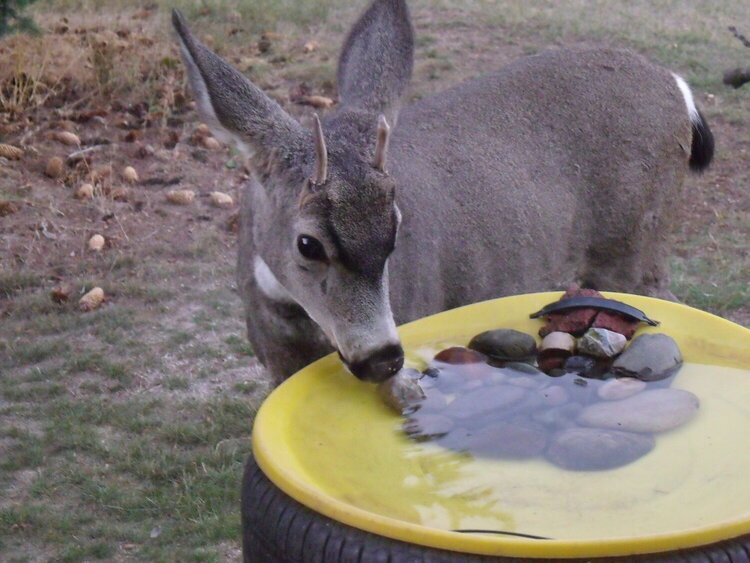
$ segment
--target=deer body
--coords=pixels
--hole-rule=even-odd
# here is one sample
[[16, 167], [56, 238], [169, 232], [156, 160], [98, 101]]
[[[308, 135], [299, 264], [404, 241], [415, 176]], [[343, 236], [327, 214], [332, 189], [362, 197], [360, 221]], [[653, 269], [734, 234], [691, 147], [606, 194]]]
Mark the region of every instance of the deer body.
[[[243, 197], [238, 274], [250, 339], [261, 360], [279, 381], [325, 353], [337, 349], [352, 372], [365, 380], [381, 380], [398, 370], [404, 360], [394, 325], [449, 308], [504, 295], [561, 288], [574, 281], [600, 289], [668, 296], [668, 236], [688, 168], [704, 168], [712, 157], [712, 137], [683, 79], [629, 52], [604, 49], [557, 50], [533, 56], [398, 110], [398, 99], [410, 76], [413, 45], [407, 9], [402, 0], [377, 0], [355, 25], [345, 44], [339, 67], [340, 108], [324, 118], [319, 133], [301, 130], [285, 136], [286, 142], [253, 139], [242, 130], [240, 110], [221, 107], [227, 81], [210, 77], [212, 64], [177, 20], [193, 85], [207, 120], [255, 150], [255, 175]], [[254, 100], [241, 111], [257, 112]], [[390, 135], [385, 124], [399, 118]], [[275, 129], [294, 128], [282, 119]]]

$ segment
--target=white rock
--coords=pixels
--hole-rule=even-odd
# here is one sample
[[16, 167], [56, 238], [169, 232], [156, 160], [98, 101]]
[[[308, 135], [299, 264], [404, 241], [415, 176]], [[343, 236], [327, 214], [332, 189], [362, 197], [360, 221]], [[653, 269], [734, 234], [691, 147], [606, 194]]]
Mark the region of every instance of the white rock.
[[578, 341], [578, 351], [581, 353], [602, 358], [612, 358], [621, 353], [627, 344], [627, 340], [625, 336], [616, 332], [601, 328], [590, 328]]

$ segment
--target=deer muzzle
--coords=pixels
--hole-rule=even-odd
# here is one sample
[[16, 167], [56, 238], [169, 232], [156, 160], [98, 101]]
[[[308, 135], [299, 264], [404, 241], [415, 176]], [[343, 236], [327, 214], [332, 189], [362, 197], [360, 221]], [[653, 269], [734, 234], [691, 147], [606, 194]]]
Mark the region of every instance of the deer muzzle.
[[401, 344], [388, 344], [383, 347], [378, 349], [364, 359], [353, 361], [349, 361], [345, 357], [341, 356], [351, 373], [361, 380], [365, 381], [378, 383], [386, 380], [397, 373], [403, 367], [404, 359], [404, 352]]

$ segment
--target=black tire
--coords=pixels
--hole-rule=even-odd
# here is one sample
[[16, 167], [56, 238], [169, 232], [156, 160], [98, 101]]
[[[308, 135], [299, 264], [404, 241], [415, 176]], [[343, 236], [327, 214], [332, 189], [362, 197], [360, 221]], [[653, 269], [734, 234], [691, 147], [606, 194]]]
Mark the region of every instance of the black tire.
[[[383, 537], [351, 527], [328, 518], [307, 508], [278, 489], [263, 473], [251, 455], [246, 464], [242, 487], [242, 516], [243, 554], [245, 563], [428, 563], [531, 562], [548, 563], [551, 559], [526, 559], [472, 555], [441, 550], [403, 542]], [[590, 559], [564, 560], [573, 563], [593, 562], [620, 563], [638, 561], [654, 563], [680, 562], [685, 563], [750, 563], [750, 534], [739, 538], [728, 540], [703, 547], [651, 555]]]

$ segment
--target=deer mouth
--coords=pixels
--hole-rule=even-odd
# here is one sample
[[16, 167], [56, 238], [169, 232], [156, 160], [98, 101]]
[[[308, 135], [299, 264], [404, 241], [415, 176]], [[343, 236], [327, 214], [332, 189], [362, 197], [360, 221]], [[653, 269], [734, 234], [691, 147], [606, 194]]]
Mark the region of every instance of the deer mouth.
[[369, 382], [378, 383], [385, 381], [397, 373], [403, 367], [404, 361], [404, 352], [401, 344], [388, 344], [361, 360], [351, 361], [346, 358], [339, 352], [339, 356], [350, 372], [359, 379]]

